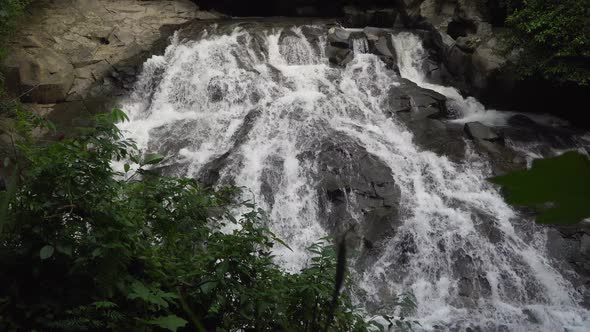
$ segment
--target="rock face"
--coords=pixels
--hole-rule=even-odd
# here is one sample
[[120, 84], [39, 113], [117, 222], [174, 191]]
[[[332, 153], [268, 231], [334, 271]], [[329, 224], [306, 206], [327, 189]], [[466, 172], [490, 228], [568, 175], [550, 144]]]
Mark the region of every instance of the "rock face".
[[[391, 171], [386, 165], [370, 154], [356, 142], [345, 136], [336, 134], [324, 141], [318, 143], [317, 151], [302, 154], [301, 158], [311, 157], [316, 160], [318, 173], [316, 175], [318, 195], [320, 198], [321, 220], [325, 220], [327, 229], [331, 230], [332, 234], [339, 235], [349, 231], [348, 240], [354, 246], [359, 246], [362, 242], [363, 248], [372, 249], [379, 245], [381, 241], [393, 235], [399, 224], [399, 203], [401, 196], [400, 190], [393, 179]], [[361, 216], [352, 215], [351, 211], [363, 211]], [[354, 206], [359, 208], [349, 208]]]
[[[167, 39], [175, 28], [192, 19], [212, 19], [220, 16], [198, 10], [198, 6], [187, 0], [159, 1], [144, 1], [124, 0], [118, 1], [96, 0], [75, 1], [69, 0], [59, 0], [32, 5], [28, 18], [23, 19], [24, 25], [10, 43], [11, 52], [3, 64], [7, 70], [6, 79], [9, 91], [26, 103], [32, 103], [31, 109], [52, 113], [51, 118], [59, 124], [71, 121], [68, 117], [75, 113], [79, 116], [103, 110], [106, 100], [110, 106], [117, 96], [124, 95], [131, 87], [146, 57], [162, 50], [167, 44]], [[69, 107], [76, 108], [76, 111], [67, 111]], [[57, 114], [51, 110], [58, 110], [63, 114]], [[59, 107], [52, 105], [59, 103]]]
[[567, 269], [576, 271], [580, 277], [573, 280], [575, 288], [580, 290], [584, 297], [583, 302], [584, 306], [590, 307], [590, 222], [584, 222], [580, 224], [569, 226], [558, 226], [554, 228], [550, 228], [548, 234], [549, 239], [548, 244], [548, 250], [553, 256], [558, 261], [565, 265]]
[[414, 142], [424, 149], [446, 156], [458, 162], [464, 158], [465, 150], [465, 144], [460, 126], [444, 120], [453, 118], [446, 106], [446, 97], [434, 91], [422, 88], [410, 81], [402, 79], [399, 86], [390, 87], [383, 109], [387, 111], [390, 116], [403, 122], [412, 132], [414, 136]]
[[326, 48], [326, 55], [332, 64], [339, 66], [344, 66], [353, 60], [355, 52], [375, 54], [386, 64], [389, 69], [392, 69], [399, 73], [397, 65], [397, 58], [396, 51], [391, 38], [391, 33], [394, 31], [390, 29], [372, 28], [366, 28], [358, 32], [351, 32], [340, 27], [333, 27], [328, 30], [328, 45]]
[[469, 94], [481, 97], [491, 94], [500, 94], [510, 88], [513, 84], [514, 77], [509, 77], [501, 70], [508, 59], [501, 55], [497, 34], [499, 29], [491, 23], [503, 23], [503, 18], [498, 19], [496, 5], [498, 1], [489, 1], [477, 0], [473, 1], [441, 0], [425, 0], [411, 2], [406, 8], [409, 18], [409, 24], [421, 26], [430, 30], [436, 35], [434, 39], [434, 46], [451, 77], [447, 83], [455, 85]]
[[385, 28], [420, 28], [432, 31], [435, 51], [453, 77], [444, 79], [472, 95], [481, 96], [488, 94], [500, 94], [495, 90], [508, 91], [513, 84], [514, 78], [501, 71], [502, 66], [507, 62], [506, 57], [500, 55], [497, 34], [498, 26], [503, 24], [505, 15], [499, 0], [404, 0], [369, 0], [365, 1], [343, 0], [328, 0], [322, 1], [306, 0], [284, 1], [256, 0], [245, 3], [233, 0], [225, 0], [217, 1], [203, 0], [198, 3], [208, 8], [218, 9], [231, 15], [242, 16], [312, 16], [339, 17], [342, 24], [350, 28], [378, 27]]
[[507, 54], [501, 51], [500, 38], [507, 14], [504, 1], [500, 0], [297, 0], [290, 1], [278, 0], [254, 0], [250, 1], [230, 0], [194, 0], [205, 8], [216, 9], [233, 16], [305, 16], [338, 18], [342, 26], [360, 28], [367, 27], [423, 29], [431, 32], [427, 47], [433, 54], [436, 61], [428, 78], [434, 82], [457, 87], [468, 95], [474, 96], [493, 108], [555, 114], [572, 120], [581, 122], [587, 127], [590, 123], [587, 113], [578, 111], [578, 105], [583, 102], [588, 94], [588, 88], [566, 83], [560, 86], [538, 78], [522, 79], [516, 76], [510, 65], [518, 58], [518, 52]]
[[65, 101], [69, 91], [73, 84], [75, 75], [73, 66], [65, 57], [50, 49], [33, 48], [27, 51], [20, 49], [8, 56], [5, 65], [8, 70], [7, 80], [8, 84], [8, 88], [22, 96], [21, 100], [27, 102], [32, 101], [45, 104]]
[[498, 142], [502, 141], [502, 136], [496, 131], [486, 126], [479, 122], [472, 122], [465, 124], [464, 129], [469, 138], [476, 140], [482, 140], [492, 142]]

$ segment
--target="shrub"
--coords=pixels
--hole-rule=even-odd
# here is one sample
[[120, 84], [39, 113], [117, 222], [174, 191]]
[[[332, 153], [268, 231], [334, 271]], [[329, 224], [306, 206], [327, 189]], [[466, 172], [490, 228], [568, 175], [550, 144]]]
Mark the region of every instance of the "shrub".
[[511, 13], [508, 17], [506, 23], [511, 28], [508, 40], [509, 47], [523, 50], [519, 63], [520, 72], [525, 76], [541, 76], [546, 79], [563, 82], [569, 81], [584, 85], [590, 84], [590, 19], [590, 0], [513, 0], [504, 2]]
[[[160, 155], [140, 156], [133, 142], [123, 139], [115, 124], [126, 119], [125, 113], [116, 110], [111, 113], [98, 116], [94, 127], [82, 129], [80, 136], [42, 145], [29, 138], [17, 143], [19, 155], [12, 160], [14, 174], [0, 198], [0, 330], [58, 330], [87, 331], [119, 330], [146, 331], [158, 330], [243, 331], [366, 331], [370, 325], [354, 309], [347, 295], [335, 296], [336, 270], [343, 270], [336, 257], [336, 251], [325, 239], [310, 249], [313, 255], [309, 266], [298, 273], [287, 273], [273, 263], [272, 247], [282, 243], [263, 225], [261, 212], [250, 202], [237, 202], [237, 188], [206, 189], [191, 179], [160, 176], [149, 168], [164, 160]], [[112, 160], [130, 160], [120, 172], [113, 169]], [[30, 130], [32, 126], [21, 118], [19, 129]], [[237, 208], [248, 211], [237, 218], [232, 212]], [[231, 225], [234, 231], [221, 231]]]

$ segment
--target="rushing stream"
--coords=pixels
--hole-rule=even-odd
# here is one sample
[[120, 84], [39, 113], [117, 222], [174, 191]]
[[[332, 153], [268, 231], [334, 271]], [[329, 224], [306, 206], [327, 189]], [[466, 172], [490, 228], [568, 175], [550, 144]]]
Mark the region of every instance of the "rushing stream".
[[[362, 150], [386, 169], [399, 191], [397, 220], [384, 220], [396, 226], [394, 235], [383, 240], [379, 250], [361, 264], [356, 264], [354, 298], [372, 314], [394, 312], [388, 304], [393, 296], [409, 291], [416, 297], [417, 309], [413, 316], [423, 326], [416, 329], [448, 331], [589, 331], [590, 312], [579, 305], [580, 295], [555, 267], [545, 251], [546, 234], [507, 205], [497, 190], [485, 180], [491, 173], [489, 163], [469, 149], [461, 163], [420, 148], [413, 142], [413, 133], [384, 109], [389, 89], [400, 85], [400, 77], [375, 55], [366, 53], [367, 43], [361, 40], [354, 43], [355, 57], [345, 68], [331, 66], [324, 52], [326, 39], [319, 34], [313, 39], [301, 28], [238, 29], [223, 33], [212, 28], [192, 41], [173, 41], [163, 56], [155, 56], [147, 61], [135, 91], [124, 108], [133, 120], [123, 127], [141, 148], [171, 156], [167, 170], [174, 174], [200, 178], [212, 168], [216, 168], [215, 184], [230, 183], [247, 188], [246, 196], [253, 197], [261, 208], [267, 211], [271, 229], [291, 246], [294, 252], [277, 248], [277, 258], [285, 268], [295, 270], [305, 264], [309, 256], [304, 248], [330, 233], [331, 227], [325, 220], [326, 210], [317, 184], [322, 181], [318, 159], [321, 155], [323, 143], [340, 137]], [[454, 89], [427, 83], [421, 68], [423, 50], [421, 40], [415, 35], [405, 32], [391, 35], [396, 50], [400, 75], [424, 87], [445, 94], [460, 114], [458, 121], [473, 119], [498, 121], [497, 112], [487, 112], [473, 97], [465, 99]], [[362, 223], [361, 198], [351, 191], [346, 198], [348, 215], [357, 223]]]

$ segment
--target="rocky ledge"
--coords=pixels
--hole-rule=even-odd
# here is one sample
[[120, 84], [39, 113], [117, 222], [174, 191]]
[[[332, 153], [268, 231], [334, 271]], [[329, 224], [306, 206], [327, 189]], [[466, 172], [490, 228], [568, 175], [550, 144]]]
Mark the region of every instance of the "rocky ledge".
[[43, 114], [50, 114], [51, 119], [67, 127], [71, 120], [112, 107], [119, 96], [124, 96], [135, 80], [145, 59], [155, 53], [162, 52], [168, 44], [168, 38], [179, 27], [189, 21], [215, 19], [221, 15], [211, 12], [201, 11], [193, 2], [186, 0], [152, 1], [122, 0], [56, 0], [36, 3], [27, 14], [20, 29], [9, 45], [11, 51], [3, 64], [6, 70], [7, 88], [31, 109]]

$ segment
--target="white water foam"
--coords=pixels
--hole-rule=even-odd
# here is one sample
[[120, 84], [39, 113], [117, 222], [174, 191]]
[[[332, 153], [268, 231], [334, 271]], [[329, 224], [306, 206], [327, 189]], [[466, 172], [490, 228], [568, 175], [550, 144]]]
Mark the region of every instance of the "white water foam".
[[[313, 175], [317, 173], [314, 162], [301, 158], [301, 154], [313, 150], [316, 142], [336, 133], [347, 135], [389, 167], [402, 195], [403, 224], [372, 264], [355, 273], [355, 298], [375, 313], [391, 313], [395, 309], [386, 303], [394, 295], [411, 290], [417, 300], [417, 311], [412, 317], [421, 323], [423, 330], [464, 330], [475, 327], [483, 331], [586, 331], [590, 326], [590, 313], [579, 305], [579, 295], [553, 266], [544, 249], [546, 234], [535, 227], [522, 231], [522, 224], [528, 224], [508, 206], [498, 192], [485, 180], [490, 174], [487, 162], [474, 155], [460, 165], [414, 145], [412, 133], [381, 109], [388, 88], [398, 85], [399, 77], [374, 55], [359, 53], [345, 69], [331, 67], [322, 52], [323, 44], [310, 43], [299, 28], [293, 28], [282, 38], [282, 29], [270, 29], [264, 33], [237, 30], [230, 34], [211, 34], [195, 41], [171, 44], [164, 55], [149, 59], [135, 91], [125, 108], [133, 121], [121, 127], [144, 149], [172, 154], [173, 173], [196, 177], [207, 164], [229, 153], [221, 169], [219, 183], [231, 183], [248, 188], [259, 206], [268, 212], [271, 229], [293, 247], [293, 252], [279, 249], [276, 253], [281, 264], [292, 271], [302, 267], [309, 258], [305, 248], [327, 234], [319, 217], [318, 197]], [[420, 69], [421, 40], [409, 33], [393, 36], [402, 77], [444, 94], [459, 104], [466, 117], [484, 112], [483, 106], [473, 99], [461, 97], [456, 90], [427, 83]]]

